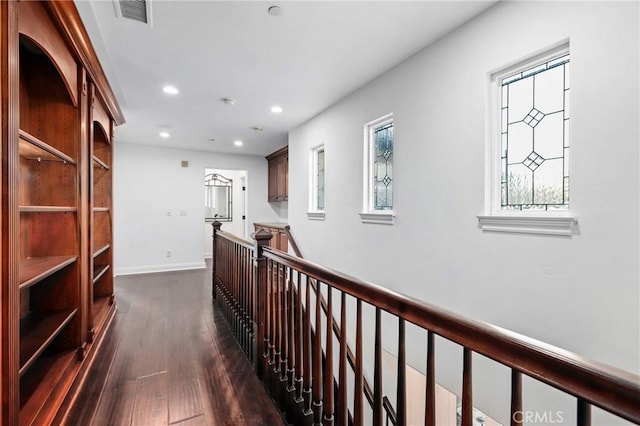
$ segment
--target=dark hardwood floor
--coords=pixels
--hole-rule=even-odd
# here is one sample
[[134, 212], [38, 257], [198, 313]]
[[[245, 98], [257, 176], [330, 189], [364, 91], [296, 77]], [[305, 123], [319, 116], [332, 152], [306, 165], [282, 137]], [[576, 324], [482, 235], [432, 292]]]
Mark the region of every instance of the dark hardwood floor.
[[282, 418], [233, 337], [224, 319], [211, 299], [210, 269], [197, 271], [174, 272], [120, 277], [116, 279], [117, 312], [87, 379], [66, 421], [67, 425], [133, 425], [137, 426], [174, 425], [225, 425], [229, 426], [254, 425], [283, 425]]

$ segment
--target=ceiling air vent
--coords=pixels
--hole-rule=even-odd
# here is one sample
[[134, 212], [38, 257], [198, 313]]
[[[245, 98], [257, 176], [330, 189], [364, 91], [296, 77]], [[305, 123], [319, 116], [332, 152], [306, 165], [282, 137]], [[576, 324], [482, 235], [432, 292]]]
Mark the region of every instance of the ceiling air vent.
[[151, 0], [114, 0], [116, 11], [116, 16], [126, 18], [148, 24], [152, 23], [151, 22], [150, 4]]

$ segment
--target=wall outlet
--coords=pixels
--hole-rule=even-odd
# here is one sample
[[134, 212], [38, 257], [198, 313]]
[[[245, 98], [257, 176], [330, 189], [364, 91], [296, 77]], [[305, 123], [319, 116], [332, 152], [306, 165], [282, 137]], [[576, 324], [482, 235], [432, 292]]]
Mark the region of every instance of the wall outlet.
[[166, 252], [166, 257], [172, 257], [172, 251], [171, 249], [167, 249]]
[[171, 210], [167, 210], [166, 212], [166, 216], [172, 216], [172, 212]]

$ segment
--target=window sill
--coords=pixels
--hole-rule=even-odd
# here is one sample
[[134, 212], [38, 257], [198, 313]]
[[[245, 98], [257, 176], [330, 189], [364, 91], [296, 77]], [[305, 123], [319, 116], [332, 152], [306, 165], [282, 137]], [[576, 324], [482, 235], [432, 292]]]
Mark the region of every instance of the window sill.
[[394, 225], [394, 220], [395, 214], [391, 211], [383, 211], [379, 212], [363, 212], [359, 213], [362, 223], [383, 224], [390, 225]]
[[316, 220], [321, 221], [325, 220], [325, 212], [323, 211], [308, 211], [307, 214], [308, 219], [311, 220]]
[[483, 231], [528, 234], [564, 236], [571, 237], [577, 229], [578, 222], [575, 217], [567, 216], [534, 216], [483, 215], [478, 216], [479, 226]]

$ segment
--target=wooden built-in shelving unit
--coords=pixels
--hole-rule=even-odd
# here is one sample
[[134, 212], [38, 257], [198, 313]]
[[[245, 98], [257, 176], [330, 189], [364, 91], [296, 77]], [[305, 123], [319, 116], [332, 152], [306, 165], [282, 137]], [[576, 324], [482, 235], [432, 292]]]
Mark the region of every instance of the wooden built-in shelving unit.
[[1, 399], [0, 424], [44, 424], [59, 423], [91, 359], [95, 356], [95, 345], [115, 312], [113, 291], [111, 198], [112, 194], [111, 160], [113, 129], [123, 118], [73, 3], [66, 1], [0, 2], [0, 25], [4, 36], [0, 38], [1, 64], [0, 94], [5, 101], [1, 113], [3, 154], [7, 158], [2, 163], [3, 198], [1, 215], [3, 234], [1, 275], [3, 286], [2, 298]]

